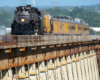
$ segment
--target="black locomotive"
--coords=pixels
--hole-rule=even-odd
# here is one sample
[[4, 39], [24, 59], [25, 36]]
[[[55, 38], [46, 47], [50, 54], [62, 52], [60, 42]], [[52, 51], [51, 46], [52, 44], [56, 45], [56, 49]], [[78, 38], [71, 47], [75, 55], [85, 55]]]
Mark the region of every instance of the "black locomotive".
[[33, 7], [32, 7], [29, 5], [25, 6], [20, 6], [16, 8], [17, 10], [15, 12], [15, 16], [13, 22], [11, 26], [12, 29], [11, 32], [12, 35], [29, 35], [37, 33], [40, 34], [41, 32], [40, 30], [41, 26], [42, 21], [41, 23], [42, 16], [41, 18], [42, 14], [37, 8]]

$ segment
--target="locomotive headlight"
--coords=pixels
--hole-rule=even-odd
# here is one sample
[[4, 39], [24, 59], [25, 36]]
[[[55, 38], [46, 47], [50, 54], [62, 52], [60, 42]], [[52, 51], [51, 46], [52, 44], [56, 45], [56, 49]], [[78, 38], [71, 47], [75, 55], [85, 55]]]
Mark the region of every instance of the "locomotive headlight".
[[21, 19], [21, 22], [25, 22], [25, 19]]

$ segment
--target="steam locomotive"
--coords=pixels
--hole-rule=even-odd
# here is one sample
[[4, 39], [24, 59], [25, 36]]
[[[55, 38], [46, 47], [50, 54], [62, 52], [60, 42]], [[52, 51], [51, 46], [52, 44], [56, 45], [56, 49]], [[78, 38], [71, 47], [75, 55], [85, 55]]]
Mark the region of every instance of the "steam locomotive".
[[88, 36], [89, 32], [89, 25], [87, 23], [86, 24], [84, 20], [77, 18], [73, 18], [69, 16], [63, 16], [65, 15], [59, 16], [54, 17], [42, 11], [41, 11], [34, 7], [31, 7], [31, 5], [26, 5], [28, 6], [20, 6], [16, 8], [15, 15], [13, 22], [11, 26], [11, 34], [14, 35], [59, 35], [57, 34], [65, 35], [69, 34], [80, 35], [87, 34]]

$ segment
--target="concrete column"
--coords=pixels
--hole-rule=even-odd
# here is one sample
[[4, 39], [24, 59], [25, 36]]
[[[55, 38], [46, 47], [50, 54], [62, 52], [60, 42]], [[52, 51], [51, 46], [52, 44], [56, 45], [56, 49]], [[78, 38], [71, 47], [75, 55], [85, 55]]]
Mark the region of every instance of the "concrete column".
[[25, 70], [25, 80], [29, 80], [30, 79], [29, 72], [29, 65], [26, 65], [24, 66]]
[[48, 62], [49, 61], [45, 60], [45, 71], [46, 79], [48, 80]]
[[13, 80], [17, 80], [17, 69], [16, 68], [12, 68], [12, 78]]
[[79, 54], [79, 53], [76, 54], [77, 66], [78, 78], [78, 80], [82, 80], [82, 76], [81, 65]]
[[[29, 77], [30, 75], [29, 79], [32, 80], [37, 80], [37, 75], [40, 73], [37, 73], [36, 68], [36, 66], [34, 62], [33, 64], [29, 64]], [[28, 76], [28, 75], [27, 74], [27, 76]]]
[[86, 80], [90, 80], [89, 75], [88, 62], [88, 57], [85, 51], [84, 54], [84, 60], [85, 68], [86, 76]]
[[99, 80], [99, 75], [97, 63], [97, 60], [95, 51], [93, 49], [93, 56], [94, 54], [93, 58], [94, 62], [93, 60], [94, 64], [95, 72], [95, 76], [96, 80]]
[[[95, 54], [96, 65], [97, 71], [98, 80], [99, 80], [99, 71], [98, 67], [97, 58]], [[95, 53], [96, 55], [96, 52]]]
[[89, 75], [90, 80], [93, 80], [92, 73], [91, 69], [92, 71], [92, 69], [91, 65], [92, 67], [91, 62], [91, 51], [88, 51], [88, 55], [87, 53], [88, 59], [88, 63]]
[[2, 79], [0, 80], [13, 80], [12, 77], [12, 73], [11, 69], [6, 69], [8, 70], [2, 70]]
[[61, 61], [60, 63], [59, 58], [56, 58], [55, 60], [55, 64], [56, 70], [55, 68], [56, 73], [56, 77], [55, 75], [56, 79], [54, 80], [62, 80], [61, 75]]
[[81, 64], [82, 76], [82, 80], [86, 80], [86, 75], [85, 70], [84, 57], [82, 52], [80, 53], [80, 57], [81, 61], [80, 59]]
[[2, 73], [0, 69], [0, 80], [2, 80]]
[[55, 67], [53, 66], [52, 59], [48, 60], [47, 59], [48, 71], [48, 79], [46, 80], [55, 80], [54, 77], [55, 79], [54, 75], [54, 71]]
[[72, 63], [71, 55], [68, 55], [67, 58], [67, 64], [68, 76], [69, 80], [74, 80], [73, 76]]
[[72, 56], [72, 67], [74, 80], [78, 80], [78, 76], [77, 67], [77, 61], [74, 53]]
[[55, 74], [56, 72], [55, 80], [61, 80], [61, 61], [60, 63], [59, 58], [56, 58], [55, 61]]
[[61, 61], [62, 65], [61, 70], [62, 80], [68, 80], [67, 67], [67, 61], [65, 60], [65, 56], [63, 56], [62, 58], [61, 56]]
[[55, 79], [56, 80], [56, 58], [54, 58], [53, 60], [54, 64], [53, 62], [54, 71], [54, 75]]
[[40, 62], [39, 63], [39, 79], [42, 80], [46, 80], [46, 73], [44, 61]]
[[25, 80], [25, 70], [24, 66], [21, 66], [16, 68], [17, 72], [17, 78], [20, 80], [24, 79]]
[[94, 55], [93, 56], [93, 51], [91, 51], [91, 56], [92, 54], [91, 59], [91, 64], [92, 74], [93, 80], [96, 80], [95, 75], [96, 77], [95, 73], [95, 70], [93, 57]]
[[96, 63], [96, 67], [98, 79], [99, 80], [99, 72], [97, 60], [96, 54], [96, 50], [95, 52], [95, 57]]

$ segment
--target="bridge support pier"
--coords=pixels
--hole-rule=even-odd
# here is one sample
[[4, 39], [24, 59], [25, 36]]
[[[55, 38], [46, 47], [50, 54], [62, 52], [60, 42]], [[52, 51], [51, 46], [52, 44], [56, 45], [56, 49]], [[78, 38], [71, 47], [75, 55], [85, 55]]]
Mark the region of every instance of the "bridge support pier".
[[55, 68], [56, 80], [61, 80], [62, 79], [61, 76], [61, 65], [60, 58], [56, 58], [55, 61]]
[[67, 64], [68, 76], [69, 80], [74, 80], [72, 68], [72, 62], [71, 55], [68, 55], [67, 58]]
[[82, 80], [82, 73], [81, 69], [80, 58], [79, 53], [76, 54], [77, 64], [77, 68], [78, 76], [78, 80]]
[[95, 79], [98, 80], [99, 80], [99, 75], [97, 63], [96, 53], [94, 49], [93, 52], [93, 56], [94, 54], [93, 59], [93, 60], [95, 72]]
[[29, 72], [30, 80], [37, 80], [37, 76], [38, 74], [36, 70], [36, 64], [34, 62], [33, 64], [29, 64]]
[[19, 66], [21, 67], [16, 67], [17, 73], [17, 77], [19, 80], [23, 80], [21, 79], [25, 80], [25, 67], [23, 66]]
[[8, 70], [2, 70], [1, 73], [1, 80], [13, 80], [12, 77], [12, 73], [11, 69], [6, 69]]
[[42, 80], [46, 80], [46, 73], [44, 61], [40, 62], [39, 63], [39, 79]]
[[62, 62], [61, 72], [62, 80], [68, 80], [68, 76], [67, 69], [67, 59], [66, 61], [65, 56], [61, 57], [61, 64]]
[[48, 70], [48, 79], [46, 80], [55, 80], [54, 69], [56, 68], [53, 66], [52, 59], [49, 60], [47, 60]]
[[86, 80], [86, 74], [85, 67], [85, 63], [83, 62], [85, 62], [84, 58], [85, 60], [83, 53], [81, 51], [80, 56], [81, 60], [80, 61], [81, 65], [82, 77], [83, 80]]
[[72, 65], [73, 75], [74, 79], [72, 80], [78, 80], [77, 67], [77, 61], [74, 53], [72, 56]]

